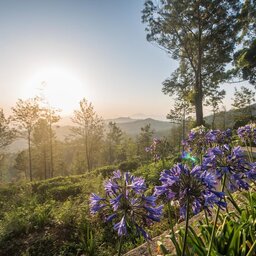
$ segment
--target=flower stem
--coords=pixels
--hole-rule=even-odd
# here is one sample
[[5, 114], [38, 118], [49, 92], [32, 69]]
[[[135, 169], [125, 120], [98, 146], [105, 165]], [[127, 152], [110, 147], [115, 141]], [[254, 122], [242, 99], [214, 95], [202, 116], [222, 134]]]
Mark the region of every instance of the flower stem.
[[189, 195], [187, 195], [186, 211], [186, 219], [185, 230], [184, 239], [182, 251], [182, 256], [186, 256], [185, 255], [186, 244], [188, 231], [189, 217]]
[[149, 241], [147, 240], [148, 249], [149, 253], [150, 256], [153, 256], [152, 252]]
[[209, 222], [207, 212], [204, 208], [204, 210], [205, 220], [207, 225], [209, 226]]
[[227, 189], [227, 194], [228, 192], [230, 202], [232, 203], [235, 208], [239, 213], [240, 215], [242, 211], [241, 210], [233, 197], [231, 192]]
[[[208, 251], [207, 256], [210, 256], [213, 242], [216, 228], [219, 215], [220, 207], [219, 205], [217, 208], [217, 210], [215, 218], [214, 224], [211, 235], [209, 247]], [[221, 192], [225, 191], [224, 190], [225, 185], [226, 181], [226, 174], [224, 174], [223, 182]]]
[[171, 239], [176, 249], [177, 256], [178, 255], [182, 254], [181, 253], [179, 245], [176, 239], [175, 233], [174, 230], [174, 224], [171, 217], [171, 206], [169, 200], [167, 204], [168, 208], [168, 215], [169, 223], [171, 231], [172, 234]]
[[253, 162], [252, 151], [252, 147], [249, 148], [248, 144], [246, 142], [246, 146], [249, 159], [250, 162]]
[[121, 256], [122, 244], [122, 235], [119, 240], [119, 245], [118, 252], [118, 256]]

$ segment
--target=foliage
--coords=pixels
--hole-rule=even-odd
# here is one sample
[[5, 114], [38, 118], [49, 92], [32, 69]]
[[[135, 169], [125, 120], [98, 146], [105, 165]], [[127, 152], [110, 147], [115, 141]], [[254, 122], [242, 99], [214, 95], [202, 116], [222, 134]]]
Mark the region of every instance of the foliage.
[[91, 103], [88, 103], [85, 98], [80, 101], [79, 106], [80, 104], [80, 109], [74, 111], [74, 115], [72, 119], [73, 123], [77, 126], [72, 128], [73, 134], [78, 137], [81, 141], [83, 146], [83, 150], [87, 167], [90, 172], [94, 166], [95, 157], [96, 153], [100, 148], [100, 143], [102, 139], [103, 135], [103, 121], [96, 113]]
[[4, 114], [3, 109], [0, 108], [0, 149], [2, 149], [4, 148], [12, 142], [15, 137], [15, 133], [14, 129], [10, 128], [9, 123], [10, 125], [10, 118], [6, 118]]
[[255, 38], [256, 32], [256, 2], [254, 1], [247, 0], [243, 2], [243, 7], [239, 18], [239, 22], [242, 29], [241, 40], [242, 45], [242, 49], [240, 49], [234, 54], [234, 59], [236, 70], [235, 74], [244, 79], [248, 81], [255, 86], [256, 80], [255, 74], [256, 68], [256, 42]]
[[141, 127], [141, 131], [137, 138], [137, 151], [138, 155], [140, 155], [142, 161], [148, 161], [150, 158], [146, 151], [145, 150], [146, 147], [150, 146], [154, 132], [151, 128], [151, 125], [149, 124], [147, 124], [143, 127]]
[[[146, 28], [148, 41], [154, 42], [163, 49], [175, 59], [179, 61], [179, 67], [172, 73], [171, 77], [164, 82], [164, 93], [176, 96], [190, 102], [195, 105], [197, 125], [203, 125], [203, 101], [208, 95], [208, 89], [213, 87], [216, 92], [219, 88], [219, 84], [226, 79], [225, 65], [230, 62], [235, 45], [238, 39], [239, 26], [237, 24], [237, 20], [241, 7], [240, 1], [210, 1], [206, 0], [202, 1], [188, 1], [168, 0], [158, 1], [147, 0], [143, 10], [142, 20], [147, 26]], [[184, 90], [188, 91], [190, 94], [185, 97]]]
[[255, 100], [255, 92], [254, 92], [248, 88], [242, 86], [239, 92], [236, 87], [232, 106], [237, 110], [238, 114], [238, 116], [236, 116], [236, 120], [247, 119], [245, 118], [253, 119], [253, 110], [254, 110], [252, 105]]
[[121, 129], [117, 126], [117, 124], [113, 122], [109, 122], [108, 127], [108, 131], [106, 135], [107, 157], [107, 162], [110, 164], [112, 164], [116, 162], [119, 158], [121, 153], [119, 149], [120, 148], [123, 137], [123, 133]]
[[132, 160], [128, 161], [124, 161], [122, 162], [118, 165], [118, 169], [123, 170], [121, 171], [126, 171], [126, 170], [131, 172], [136, 170], [139, 167], [140, 163], [136, 160]]
[[106, 166], [95, 169], [94, 172], [97, 175], [102, 175], [102, 176], [104, 179], [109, 178], [112, 174], [115, 169], [116, 171], [116, 166], [112, 165], [108, 166]]
[[32, 170], [32, 166], [31, 145], [31, 138], [34, 127], [38, 120], [40, 116], [39, 99], [38, 97], [34, 97], [36, 98], [32, 98], [25, 100], [20, 99], [16, 102], [16, 106], [12, 108], [13, 114], [12, 119], [15, 123], [18, 131], [19, 131], [20, 135], [26, 138], [28, 143], [29, 159], [29, 173], [30, 181], [32, 181], [33, 177]]

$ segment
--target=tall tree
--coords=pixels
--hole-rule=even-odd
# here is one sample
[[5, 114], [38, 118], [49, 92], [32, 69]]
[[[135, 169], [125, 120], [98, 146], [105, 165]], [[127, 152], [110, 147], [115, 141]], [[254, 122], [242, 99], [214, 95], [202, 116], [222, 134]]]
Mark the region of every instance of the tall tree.
[[148, 160], [150, 159], [150, 155], [144, 150], [152, 144], [152, 140], [154, 132], [151, 128], [151, 125], [149, 124], [147, 124], [143, 127], [141, 127], [141, 131], [137, 138], [138, 151], [138, 155], [143, 159], [141, 160]]
[[39, 166], [40, 171], [44, 174], [44, 178], [46, 179], [50, 177], [51, 177], [49, 169], [49, 134], [48, 125], [45, 119], [42, 118], [41, 117], [35, 125], [32, 138], [32, 141], [35, 146], [36, 150], [37, 149], [40, 160], [41, 160]]
[[50, 166], [51, 170], [50, 173], [50, 177], [53, 177], [54, 173], [54, 161], [53, 146], [53, 142], [55, 134], [53, 130], [53, 124], [57, 123], [60, 119], [60, 115], [58, 114], [60, 111], [60, 110], [52, 108], [48, 106], [49, 107], [44, 107], [42, 110], [42, 115], [46, 122], [48, 126], [49, 147], [50, 155]]
[[214, 129], [215, 129], [215, 123], [216, 115], [220, 110], [220, 103], [221, 105], [226, 93], [224, 90], [218, 91], [220, 90], [210, 90], [208, 98], [206, 100], [205, 105], [211, 107], [212, 115], [211, 128]]
[[242, 79], [247, 80], [256, 87], [256, 0], [245, 0], [243, 2], [243, 6], [239, 20], [242, 30], [241, 38], [242, 48], [237, 51], [234, 56], [234, 60], [236, 68], [237, 68], [235, 74], [238, 74]]
[[30, 180], [31, 182], [33, 178], [32, 173], [32, 166], [31, 145], [31, 138], [33, 129], [38, 120], [40, 116], [39, 100], [38, 96], [34, 98], [30, 98], [26, 100], [19, 99], [16, 103], [16, 106], [12, 108], [13, 114], [12, 120], [15, 122], [17, 129], [22, 137], [26, 138], [28, 143], [29, 163], [29, 174]]
[[14, 168], [21, 173], [24, 173], [25, 178], [27, 179], [27, 169], [28, 157], [27, 150], [22, 150], [24, 151], [19, 152], [16, 157], [15, 159]]
[[254, 109], [252, 105], [255, 100], [255, 92], [246, 87], [242, 86], [240, 90], [237, 90], [237, 88], [235, 88], [235, 91], [232, 106], [236, 109], [242, 114], [235, 119], [238, 119], [239, 120], [247, 118], [248, 119], [252, 119], [253, 117], [253, 111]]
[[10, 128], [10, 118], [6, 118], [4, 114], [3, 109], [0, 108], [0, 149], [3, 149], [10, 144], [13, 140], [15, 136], [15, 132], [14, 129]]
[[109, 164], [113, 164], [116, 159], [117, 161], [118, 157], [118, 148], [120, 147], [122, 139], [123, 133], [121, 129], [119, 128], [115, 122], [109, 122], [108, 126], [107, 139], [106, 143], [108, 154], [108, 162]]
[[87, 166], [88, 171], [91, 171], [94, 165], [95, 156], [100, 147], [101, 140], [103, 136], [103, 120], [96, 113], [91, 103], [88, 103], [86, 99], [84, 98], [79, 102], [80, 108], [79, 110], [75, 110], [72, 119], [73, 122], [76, 126], [72, 128], [73, 134], [82, 140], [83, 150], [84, 148], [85, 159]]
[[4, 114], [3, 109], [0, 108], [0, 178], [1, 178], [0, 180], [2, 180], [3, 173], [2, 172], [2, 164], [4, 161], [5, 155], [4, 150], [8, 145], [12, 143], [15, 137], [15, 130], [10, 127], [10, 118], [6, 118]]
[[[209, 88], [214, 84], [215, 87], [226, 79], [225, 67], [231, 60], [232, 55], [238, 36], [238, 28], [236, 20], [242, 5], [239, 0], [200, 0], [192, 1], [188, 0], [184, 1], [176, 0], [146, 0], [143, 12], [142, 21], [147, 24], [147, 38], [150, 42], [154, 42], [170, 54], [175, 59], [179, 61], [179, 68], [173, 73], [171, 78], [164, 82], [164, 86], [169, 92], [169, 94], [177, 95], [181, 86], [187, 86], [191, 87], [191, 94], [196, 113], [196, 121], [197, 125], [203, 124], [203, 102]], [[190, 83], [183, 84], [184, 76]]]

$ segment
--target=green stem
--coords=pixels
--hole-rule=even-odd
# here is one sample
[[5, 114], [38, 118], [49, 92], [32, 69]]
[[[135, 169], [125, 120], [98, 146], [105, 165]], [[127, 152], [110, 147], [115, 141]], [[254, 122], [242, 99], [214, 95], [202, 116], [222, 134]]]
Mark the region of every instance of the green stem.
[[249, 251], [246, 256], [252, 256], [253, 255], [255, 251], [254, 250], [256, 246], [256, 240], [255, 240]]
[[187, 195], [186, 211], [186, 217], [185, 232], [183, 245], [182, 252], [182, 256], [186, 256], [185, 255], [186, 244], [188, 231], [189, 217], [189, 195]]
[[250, 148], [251, 160], [249, 161], [253, 162], [253, 156], [252, 145], [252, 141], [250, 139]]
[[207, 226], [209, 226], [209, 222], [207, 214], [207, 212], [204, 208], [205, 219]]
[[251, 146], [251, 151], [249, 148], [246, 142], [247, 154], [248, 152], [249, 161], [252, 162], [253, 161], [252, 156], [252, 148]]
[[119, 245], [118, 252], [118, 256], [121, 256], [122, 244], [122, 235], [119, 240]]
[[253, 202], [252, 194], [251, 193], [251, 189], [249, 189], [248, 194], [250, 202], [251, 216], [252, 214], [253, 220], [255, 220], [255, 212]]
[[[216, 228], [219, 215], [220, 207], [219, 205], [217, 208], [217, 210], [215, 218], [214, 224], [211, 235], [209, 247], [208, 251], [207, 256], [210, 256], [212, 248], [213, 240], [214, 240], [215, 232]], [[224, 190], [225, 185], [226, 181], [226, 174], [224, 174], [223, 182], [221, 192], [225, 191]]]
[[235, 200], [232, 195], [232, 193], [230, 193], [230, 192], [227, 188], [227, 191], [229, 198], [228, 198], [235, 208], [239, 213], [240, 215], [242, 211], [241, 210], [237, 204]]
[[150, 256], [153, 256], [152, 252], [149, 241], [147, 240], [148, 249], [149, 253]]
[[169, 200], [167, 204], [168, 208], [168, 218], [172, 235], [171, 239], [176, 249], [177, 256], [178, 255], [182, 254], [181, 253], [178, 242], [177, 242], [174, 230], [174, 223], [172, 222], [171, 213], [171, 206]]

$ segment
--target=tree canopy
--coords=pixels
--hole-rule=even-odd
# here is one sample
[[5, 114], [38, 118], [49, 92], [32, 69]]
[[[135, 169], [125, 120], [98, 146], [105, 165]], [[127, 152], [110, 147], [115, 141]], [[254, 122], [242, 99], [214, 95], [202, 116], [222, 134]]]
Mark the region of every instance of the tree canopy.
[[226, 70], [226, 65], [232, 61], [233, 54], [238, 38], [238, 34], [240, 27], [237, 22], [238, 17], [241, 9], [241, 2], [237, 0], [222, 1], [218, 0], [203, 0], [191, 1], [187, 0], [183, 1], [177, 0], [146, 0], [142, 15], [142, 19], [146, 26], [147, 37], [148, 41], [155, 43], [163, 49], [175, 59], [179, 62], [179, 66], [164, 83], [164, 93], [179, 97], [185, 88], [188, 92], [186, 100], [190, 101], [195, 106], [197, 126], [203, 124], [203, 101], [207, 98], [209, 89], [219, 90], [219, 84], [227, 79]]

